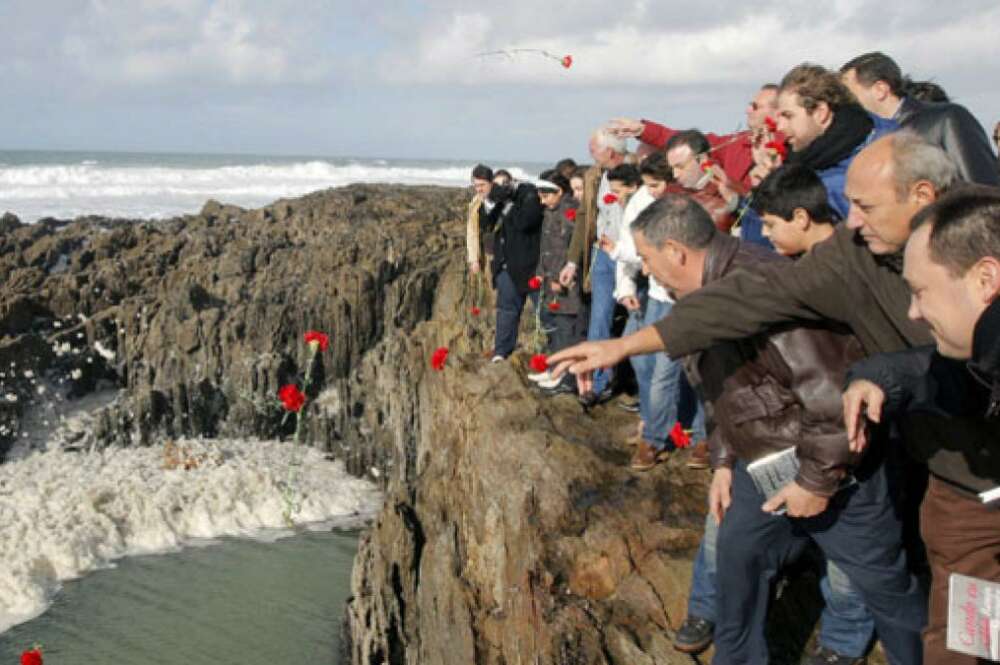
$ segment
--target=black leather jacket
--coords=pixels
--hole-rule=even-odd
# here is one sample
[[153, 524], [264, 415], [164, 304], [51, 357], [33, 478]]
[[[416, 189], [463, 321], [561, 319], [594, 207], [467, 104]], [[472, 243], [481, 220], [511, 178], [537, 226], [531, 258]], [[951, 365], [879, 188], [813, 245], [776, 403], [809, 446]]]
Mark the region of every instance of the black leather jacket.
[[989, 138], [983, 127], [965, 107], [952, 103], [931, 103], [905, 97], [894, 119], [905, 129], [910, 129], [930, 142], [941, 147], [955, 161], [962, 179], [981, 184], [1000, 186], [997, 160], [993, 153]]
[[880, 386], [886, 394], [885, 415], [896, 418], [909, 451], [919, 460], [926, 462], [931, 473], [968, 495], [1000, 486], [1000, 341], [1000, 301], [994, 301], [981, 316], [974, 330], [972, 358], [967, 362], [943, 357], [931, 346], [873, 356], [852, 366], [846, 380], [866, 379]]

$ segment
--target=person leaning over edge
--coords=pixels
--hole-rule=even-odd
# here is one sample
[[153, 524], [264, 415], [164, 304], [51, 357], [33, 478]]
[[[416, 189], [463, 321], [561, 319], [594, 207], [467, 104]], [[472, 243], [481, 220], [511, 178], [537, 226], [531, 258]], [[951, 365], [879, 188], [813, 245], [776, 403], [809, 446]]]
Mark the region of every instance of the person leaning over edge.
[[971, 665], [988, 661], [947, 650], [949, 574], [959, 573], [994, 582], [1000, 581], [1000, 514], [996, 503], [985, 505], [976, 494], [1000, 486], [1000, 455], [996, 455], [1000, 436], [1000, 236], [1000, 188], [970, 185], [956, 188], [920, 212], [913, 220], [913, 232], [907, 241], [903, 276], [912, 291], [909, 316], [928, 323], [936, 345], [872, 357], [852, 367], [848, 375], [849, 386], [844, 395], [844, 414], [854, 449], [861, 450], [867, 441], [861, 415], [877, 422], [894, 415], [910, 453], [927, 463], [932, 476], [921, 506], [921, 528], [932, 572], [929, 623], [924, 636], [925, 664]]
[[[840, 389], [848, 361], [863, 354], [854, 338], [813, 325], [784, 327], [745, 340], [719, 345], [684, 360], [685, 371], [706, 402], [714, 471], [709, 507], [719, 526], [714, 664], [767, 663], [769, 653], [764, 632], [771, 583], [784, 563], [796, 559], [811, 538], [849, 576], [873, 614], [879, 635], [892, 665], [908, 665], [921, 659], [920, 631], [926, 620], [925, 597], [908, 568], [902, 545], [902, 524], [893, 507], [884, 466], [884, 449], [872, 449], [863, 464], [855, 468], [841, 416]], [[683, 300], [703, 286], [735, 270], [764, 261], [785, 261], [768, 251], [718, 232], [706, 211], [689, 197], [671, 195], [648, 206], [632, 224], [636, 248], [645, 268]], [[793, 448], [800, 467], [792, 479], [770, 498], [754, 487], [745, 465], [768, 454]], [[851, 466], [857, 483], [838, 492]], [[787, 516], [772, 513], [787, 506]]]

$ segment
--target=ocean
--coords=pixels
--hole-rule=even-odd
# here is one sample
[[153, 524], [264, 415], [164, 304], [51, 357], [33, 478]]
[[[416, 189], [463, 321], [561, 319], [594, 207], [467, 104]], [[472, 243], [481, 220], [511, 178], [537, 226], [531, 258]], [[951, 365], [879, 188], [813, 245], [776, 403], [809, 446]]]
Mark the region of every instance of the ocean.
[[[0, 151], [0, 213], [11, 212], [27, 223], [48, 217], [68, 219], [86, 214], [120, 218], [162, 218], [197, 213], [209, 198], [245, 207], [260, 207], [281, 198], [300, 196], [317, 190], [357, 183], [391, 183], [413, 185], [468, 186], [473, 160], [418, 160], [339, 157], [51, 151]], [[511, 163], [491, 162], [494, 168], [508, 168], [516, 178], [532, 178], [550, 165], [525, 162]]]

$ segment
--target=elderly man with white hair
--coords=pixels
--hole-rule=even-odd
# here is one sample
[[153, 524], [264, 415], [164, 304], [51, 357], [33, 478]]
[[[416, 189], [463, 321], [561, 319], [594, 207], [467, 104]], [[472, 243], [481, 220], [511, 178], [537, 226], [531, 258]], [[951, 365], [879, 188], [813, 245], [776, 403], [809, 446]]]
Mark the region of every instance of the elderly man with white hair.
[[[606, 340], [610, 338], [613, 313], [616, 303], [614, 296], [615, 282], [615, 261], [599, 247], [598, 240], [603, 235], [616, 241], [623, 211], [610, 187], [607, 172], [624, 162], [627, 154], [626, 139], [615, 135], [606, 126], [593, 131], [588, 147], [595, 164], [584, 175], [584, 191], [568, 255], [568, 261], [560, 275], [560, 282], [568, 288], [577, 278], [582, 279], [583, 291], [591, 293], [591, 309], [588, 333], [588, 341]], [[579, 396], [584, 405], [593, 405], [609, 397], [613, 369], [598, 371], [594, 376], [593, 389]]]

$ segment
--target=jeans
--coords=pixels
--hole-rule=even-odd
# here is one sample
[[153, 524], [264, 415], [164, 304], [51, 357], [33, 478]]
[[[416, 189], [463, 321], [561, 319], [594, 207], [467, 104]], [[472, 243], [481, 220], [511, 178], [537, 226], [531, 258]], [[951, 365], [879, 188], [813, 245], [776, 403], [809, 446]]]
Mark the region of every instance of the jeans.
[[[662, 352], [634, 357], [650, 359], [646, 382], [639, 380], [640, 413], [643, 424], [643, 439], [657, 450], [670, 449], [674, 447], [669, 438], [670, 432], [679, 418], [680, 385], [682, 370], [681, 365]], [[667, 316], [672, 308], [672, 303], [649, 298], [643, 324], [647, 326]], [[637, 368], [636, 374], [639, 379], [639, 372]]]
[[902, 542], [902, 526], [891, 499], [884, 464], [867, 465], [866, 473], [857, 472], [858, 484], [834, 495], [826, 511], [808, 520], [764, 513], [759, 508], [766, 498], [755, 488], [743, 462], [737, 462], [733, 468], [732, 502], [720, 526], [717, 539], [715, 656], [712, 663], [732, 665], [769, 662], [764, 630], [771, 583], [783, 565], [800, 555], [810, 539], [848, 576], [868, 607], [891, 665], [908, 665], [922, 662], [921, 631], [927, 620], [927, 602], [919, 583], [909, 571]]
[[680, 380], [678, 400], [678, 419], [692, 431], [691, 438], [694, 443], [707, 439], [704, 408], [702, 403], [695, 391], [690, 385], [685, 372], [680, 372]]
[[[616, 304], [613, 293], [615, 286], [615, 263], [606, 252], [595, 247], [592, 252], [590, 279], [591, 289], [591, 307], [587, 341], [598, 341], [610, 339], [614, 311]], [[603, 392], [613, 378], [614, 368], [595, 370], [593, 388], [596, 394]]]
[[[505, 358], [511, 355], [516, 347], [521, 314], [526, 300], [529, 296], [519, 293], [509, 273], [504, 269], [497, 274], [495, 281], [495, 287], [497, 291], [497, 307], [494, 354]], [[538, 301], [538, 292], [533, 292], [529, 295], [537, 307]]]

